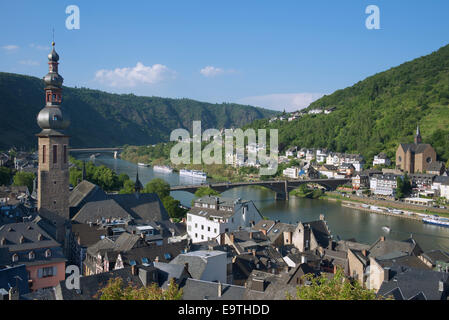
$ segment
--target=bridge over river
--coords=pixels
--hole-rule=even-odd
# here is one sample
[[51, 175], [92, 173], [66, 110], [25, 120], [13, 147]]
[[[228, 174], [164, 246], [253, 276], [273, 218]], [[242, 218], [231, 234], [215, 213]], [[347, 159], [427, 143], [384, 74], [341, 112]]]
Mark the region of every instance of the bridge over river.
[[123, 149], [124, 148], [115, 147], [117, 148], [71, 148], [70, 147], [69, 152], [76, 153], [89, 153], [93, 155], [100, 153], [113, 153], [114, 157], [114, 159], [117, 159], [118, 155]]
[[334, 190], [339, 186], [351, 182], [351, 179], [306, 179], [302, 180], [274, 180], [268, 181], [246, 182], [242, 182], [230, 183], [226, 182], [212, 183], [206, 183], [195, 185], [185, 185], [171, 186], [170, 191], [186, 191], [194, 194], [200, 187], [208, 187], [220, 193], [233, 188], [248, 186], [262, 186], [270, 189], [274, 191], [276, 195], [275, 198], [289, 200], [289, 192], [303, 184], [317, 184], [329, 190]]

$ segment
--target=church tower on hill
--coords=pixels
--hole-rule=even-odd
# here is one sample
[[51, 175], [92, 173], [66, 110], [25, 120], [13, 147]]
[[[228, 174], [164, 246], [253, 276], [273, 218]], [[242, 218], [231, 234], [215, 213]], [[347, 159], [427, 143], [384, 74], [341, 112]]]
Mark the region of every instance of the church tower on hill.
[[52, 46], [52, 50], [48, 56], [49, 73], [43, 78], [45, 85], [45, 106], [39, 113], [37, 117], [37, 122], [42, 131], [37, 134], [38, 140], [38, 152], [39, 156], [38, 165], [38, 211], [41, 216], [51, 222], [56, 226], [55, 237], [57, 241], [63, 241], [66, 235], [63, 226], [69, 219], [69, 162], [68, 158], [69, 144], [69, 136], [63, 131], [68, 127], [70, 122], [67, 116], [63, 111], [61, 107], [62, 97], [62, 87], [63, 79], [58, 73], [59, 56], [55, 50], [55, 44], [53, 41]]

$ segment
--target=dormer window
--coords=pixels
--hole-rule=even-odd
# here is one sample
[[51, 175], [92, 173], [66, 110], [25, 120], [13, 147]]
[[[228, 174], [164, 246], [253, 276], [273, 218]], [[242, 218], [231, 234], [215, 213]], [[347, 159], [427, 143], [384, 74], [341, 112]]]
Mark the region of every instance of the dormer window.
[[17, 254], [13, 254], [12, 258], [12, 262], [17, 262], [18, 260], [18, 255]]
[[6, 238], [3, 237], [0, 241], [0, 245], [5, 245], [6, 243]]
[[29, 260], [33, 260], [35, 257], [35, 255], [33, 251], [31, 251], [31, 253], [30, 251], [28, 255], [29, 259]]
[[45, 257], [48, 258], [51, 256], [51, 250], [49, 249], [48, 248], [45, 252]]
[[19, 240], [20, 244], [23, 244], [25, 242], [25, 238], [22, 236], [20, 236]]
[[43, 239], [43, 235], [39, 233], [37, 239], [39, 240], [37, 241], [42, 241]]

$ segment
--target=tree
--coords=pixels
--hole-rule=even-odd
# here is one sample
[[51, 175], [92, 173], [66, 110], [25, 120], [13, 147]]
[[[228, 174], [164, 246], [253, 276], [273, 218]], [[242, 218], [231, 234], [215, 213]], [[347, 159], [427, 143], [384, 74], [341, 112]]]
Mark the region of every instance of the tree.
[[121, 194], [131, 194], [135, 192], [135, 184], [132, 180], [128, 179], [123, 184], [123, 188], [118, 192]]
[[0, 167], [0, 185], [8, 185], [11, 183], [12, 173], [11, 169], [10, 169], [6, 167]]
[[138, 288], [135, 286], [129, 285], [125, 286], [122, 278], [115, 278], [109, 279], [108, 284], [104, 288], [100, 289], [94, 297], [100, 296], [100, 300], [182, 300], [183, 292], [175, 282], [173, 278], [171, 279], [167, 289], [160, 289], [156, 283], [154, 283], [149, 286]]
[[159, 197], [161, 200], [166, 197], [170, 195], [170, 186], [167, 182], [160, 178], [155, 178], [146, 184], [144, 191], [146, 193], [156, 193]]
[[412, 188], [410, 180], [407, 174], [405, 174], [403, 178], [399, 177], [397, 177], [396, 198], [398, 199], [402, 198], [406, 196], [411, 193]]
[[287, 299], [292, 300], [292, 299], [303, 300], [381, 300], [383, 297], [376, 297], [374, 290], [370, 290], [362, 287], [357, 281], [352, 282], [345, 277], [341, 268], [337, 268], [337, 270], [333, 277], [329, 279], [324, 273], [317, 277], [311, 274], [307, 274], [303, 276], [303, 281], [309, 281], [311, 285], [305, 285], [297, 288], [296, 297], [292, 297], [288, 292], [286, 295]]
[[187, 210], [181, 208], [180, 205], [180, 201], [175, 199], [170, 196], [168, 196], [162, 199], [162, 201], [163, 205], [167, 211], [168, 215], [172, 218], [178, 220], [184, 217], [186, 213]]
[[220, 195], [220, 193], [216, 191], [209, 187], [201, 187], [199, 188], [198, 188], [194, 195], [198, 198], [209, 195], [210, 196], [216, 196]]
[[33, 182], [35, 178], [35, 176], [33, 173], [29, 172], [20, 171], [15, 174], [13, 179], [14, 181], [13, 185], [18, 186], [27, 186], [29, 191], [31, 192], [33, 189]]

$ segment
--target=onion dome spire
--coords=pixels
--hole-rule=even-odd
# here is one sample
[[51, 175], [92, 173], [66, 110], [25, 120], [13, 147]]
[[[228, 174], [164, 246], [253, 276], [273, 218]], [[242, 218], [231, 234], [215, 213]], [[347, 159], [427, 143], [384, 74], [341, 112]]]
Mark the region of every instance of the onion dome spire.
[[66, 129], [70, 123], [68, 116], [61, 110], [60, 106], [62, 102], [62, 91], [63, 77], [58, 74], [58, 66], [59, 56], [56, 52], [55, 47], [55, 43], [53, 40], [52, 45], [52, 50], [48, 56], [49, 71], [43, 79], [46, 86], [45, 89], [45, 94], [46, 106], [39, 112], [37, 119], [38, 126], [43, 129], [43, 133], [49, 134], [50, 133], [61, 133], [60, 130]]

